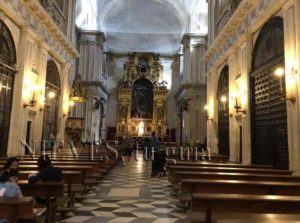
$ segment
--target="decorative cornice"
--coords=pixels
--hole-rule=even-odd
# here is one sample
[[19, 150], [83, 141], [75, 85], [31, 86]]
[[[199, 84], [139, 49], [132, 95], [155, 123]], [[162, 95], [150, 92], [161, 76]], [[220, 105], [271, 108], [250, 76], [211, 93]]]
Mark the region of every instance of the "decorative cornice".
[[210, 73], [214, 69], [221, 65], [226, 58], [237, 50], [243, 42], [248, 41], [252, 36], [262, 25], [265, 21], [281, 9], [286, 2], [285, 0], [243, 0], [238, 7], [222, 30], [218, 35], [212, 44], [207, 51], [205, 57], [205, 61], [207, 64], [207, 72]]
[[222, 47], [227, 40], [246, 17], [251, 10], [256, 6], [259, 1], [260, 0], [243, 0], [239, 5], [230, 18], [221, 31], [216, 37], [212, 45], [210, 45], [205, 55], [205, 62], [207, 62], [220, 47]]
[[59, 42], [61, 45], [66, 51], [68, 53], [74, 58], [76, 58], [80, 56], [76, 49], [73, 46], [66, 38], [65, 34], [62, 32], [45, 9], [43, 7], [37, 0], [21, 0], [21, 1], [31, 12], [40, 22], [45, 29], [54, 37], [55, 41]]
[[106, 86], [104, 86], [102, 81], [93, 81], [83, 80], [82, 83], [83, 86], [88, 87], [97, 87], [101, 89], [99, 90], [102, 90], [107, 96], [110, 93]]
[[179, 98], [184, 90], [189, 89], [194, 89], [199, 90], [204, 89], [206, 93], [206, 89], [207, 85], [206, 84], [194, 83], [184, 83], [186, 84], [182, 84], [177, 90], [175, 94], [175, 98]]

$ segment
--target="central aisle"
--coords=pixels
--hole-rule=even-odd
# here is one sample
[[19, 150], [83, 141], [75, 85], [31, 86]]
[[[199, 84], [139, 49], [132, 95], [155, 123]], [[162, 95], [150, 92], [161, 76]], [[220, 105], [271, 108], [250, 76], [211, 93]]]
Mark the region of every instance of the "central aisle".
[[177, 200], [171, 196], [171, 188], [167, 186], [168, 184], [166, 177], [160, 177], [150, 178], [151, 168], [151, 161], [143, 161], [143, 157], [136, 160], [132, 158], [128, 166], [124, 166], [120, 163], [114, 167], [112, 171], [104, 178], [95, 190], [88, 193], [89, 198], [84, 200], [80, 203], [76, 203], [77, 209], [75, 216], [66, 218], [60, 222], [91, 222], [128, 223], [183, 223], [187, 217], [184, 210], [176, 208]]

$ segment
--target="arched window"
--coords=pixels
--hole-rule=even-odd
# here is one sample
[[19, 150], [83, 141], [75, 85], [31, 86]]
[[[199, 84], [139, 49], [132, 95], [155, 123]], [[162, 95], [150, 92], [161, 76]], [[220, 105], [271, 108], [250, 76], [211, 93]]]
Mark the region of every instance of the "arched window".
[[43, 140], [47, 140], [55, 138], [57, 134], [58, 111], [59, 102], [60, 88], [60, 81], [59, 72], [56, 65], [54, 61], [50, 60], [47, 64], [46, 80], [45, 101], [44, 113], [43, 124], [43, 132], [42, 136]]
[[10, 121], [13, 93], [13, 85], [16, 71], [13, 67], [14, 64], [16, 64], [16, 52], [14, 43], [13, 38], [8, 28], [4, 23], [4, 22], [0, 20], [0, 155], [2, 156], [6, 155], [8, 139], [9, 131]]
[[252, 62], [252, 72], [250, 77], [251, 93], [250, 91], [251, 99], [252, 143], [252, 162], [255, 164], [260, 164], [273, 165], [278, 168], [283, 169], [288, 169], [288, 154], [287, 131], [287, 113], [286, 102], [281, 98], [285, 97], [285, 86], [284, 77], [282, 80], [282, 88], [281, 90], [279, 78], [274, 75], [275, 68], [281, 67], [284, 68], [284, 40], [283, 19], [279, 17], [275, 17], [265, 24], [259, 34], [254, 47]]

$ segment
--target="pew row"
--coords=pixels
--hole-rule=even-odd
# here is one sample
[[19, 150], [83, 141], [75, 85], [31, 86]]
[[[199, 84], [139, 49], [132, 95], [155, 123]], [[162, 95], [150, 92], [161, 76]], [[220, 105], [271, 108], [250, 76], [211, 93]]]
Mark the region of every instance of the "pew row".
[[191, 212], [192, 223], [200, 222], [197, 216], [199, 212], [205, 212], [205, 223], [213, 223], [213, 213], [217, 212], [240, 213], [262, 213], [285, 214], [299, 214], [300, 210], [300, 196], [289, 196], [267, 195], [260, 195], [238, 194], [223, 194], [201, 193], [192, 193]]

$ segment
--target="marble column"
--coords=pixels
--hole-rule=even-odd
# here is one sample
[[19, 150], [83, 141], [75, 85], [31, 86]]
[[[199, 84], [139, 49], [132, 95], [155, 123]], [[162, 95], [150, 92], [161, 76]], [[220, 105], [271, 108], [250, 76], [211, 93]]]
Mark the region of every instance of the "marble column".
[[79, 74], [81, 75], [83, 84], [87, 91], [88, 97], [87, 101], [84, 103], [77, 103], [75, 110], [75, 117], [83, 117], [85, 120], [85, 130], [82, 136], [83, 139], [88, 141], [99, 140], [100, 126], [100, 106], [96, 106], [99, 104], [101, 98], [107, 98], [108, 92], [103, 84], [102, 77], [102, 70], [103, 44], [105, 40], [103, 32], [93, 31], [79, 31], [79, 50], [80, 54], [79, 69]]
[[205, 69], [205, 65], [203, 59], [205, 53], [206, 47], [206, 37], [195, 34], [190, 33], [183, 36], [182, 42], [184, 49], [184, 57], [183, 80], [176, 94], [177, 96], [177, 106], [180, 106], [180, 101], [185, 101], [188, 105], [188, 110], [183, 112], [183, 121], [184, 125], [182, 134], [182, 138], [184, 143], [188, 143], [192, 145], [198, 140], [203, 143], [206, 137], [206, 121], [204, 108], [206, 103], [206, 90]]
[[240, 91], [239, 86], [237, 86], [236, 79], [239, 74], [237, 55], [236, 51], [234, 51], [229, 57], [228, 61], [229, 67], [229, 114], [231, 115], [229, 119], [229, 135], [230, 161], [233, 162], [237, 162], [239, 161], [240, 153], [240, 130], [238, 121], [237, 121], [240, 116], [241, 118], [241, 113], [236, 113], [236, 111], [234, 107], [236, 103], [237, 99], [239, 104], [241, 94]]
[[35, 53], [34, 50], [34, 42], [33, 38], [29, 35], [29, 29], [25, 27], [21, 27], [21, 35], [19, 47], [18, 61], [19, 69], [15, 76], [13, 95], [13, 101], [12, 105], [10, 126], [8, 142], [7, 156], [24, 155], [24, 150], [20, 142], [22, 140], [26, 140], [26, 129], [28, 117], [28, 113], [36, 114], [37, 110], [36, 108], [26, 107], [25, 109], [23, 106], [24, 103], [28, 103], [29, 97], [31, 98], [33, 94], [27, 92], [31, 91], [30, 81], [31, 73], [33, 62], [36, 58], [34, 58]]
[[[40, 109], [44, 107], [45, 90], [46, 80], [46, 75], [48, 56], [48, 51], [49, 49], [45, 42], [39, 42], [38, 47], [38, 56], [37, 67], [37, 71], [39, 75], [38, 85], [39, 87], [37, 101], [37, 105], [38, 109]], [[43, 130], [43, 122], [44, 112], [41, 111], [37, 112], [36, 117], [32, 124], [32, 132], [31, 136], [34, 141], [34, 145], [32, 145], [37, 151], [40, 150], [41, 143]]]
[[252, 35], [249, 34], [244, 42], [239, 49], [238, 55], [239, 65], [239, 69], [241, 73], [241, 77], [242, 81], [241, 82], [243, 86], [241, 91], [242, 97], [244, 97], [244, 101], [242, 104], [243, 108], [247, 113], [241, 117], [242, 133], [242, 164], [251, 164], [251, 115], [250, 99], [251, 101], [250, 94], [250, 77], [252, 56], [253, 46], [252, 39]]

